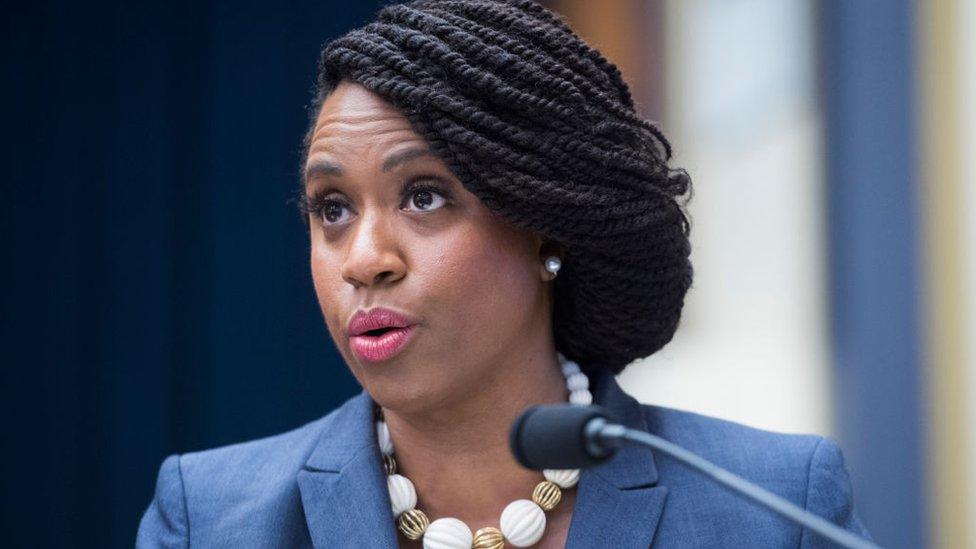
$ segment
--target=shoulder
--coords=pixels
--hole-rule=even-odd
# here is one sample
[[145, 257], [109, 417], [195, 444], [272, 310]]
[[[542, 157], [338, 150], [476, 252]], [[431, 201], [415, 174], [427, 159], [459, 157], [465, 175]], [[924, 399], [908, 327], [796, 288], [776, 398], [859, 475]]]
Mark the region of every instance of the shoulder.
[[[832, 438], [811, 434], [788, 434], [769, 431], [695, 413], [657, 406], [641, 405], [649, 431], [678, 445], [723, 468], [767, 489], [805, 509], [863, 537], [870, 537], [854, 512], [853, 494], [843, 455], [837, 443]], [[696, 524], [701, 528], [714, 528], [717, 536], [722, 532], [735, 532], [741, 547], [753, 543], [752, 535], [767, 540], [777, 539], [785, 546], [818, 547], [823, 541], [763, 509], [737, 496], [674, 460], [663, 458], [656, 459], [661, 484], [669, 488], [668, 509], [674, 522]], [[701, 522], [703, 512], [710, 517], [706, 523]]]
[[756, 428], [730, 421], [686, 411], [650, 405], [641, 405], [650, 431], [701, 456], [716, 464], [745, 476], [785, 478], [806, 478], [807, 467], [816, 450], [822, 445], [827, 451], [838, 448], [833, 441], [822, 436], [810, 434], [786, 434]]
[[[183, 547], [189, 544], [191, 533], [194, 542], [213, 542], [207, 530], [210, 526], [220, 524], [222, 532], [235, 532], [242, 542], [251, 546], [262, 546], [261, 539], [268, 537], [268, 547], [288, 534], [288, 525], [302, 523], [301, 499], [295, 480], [326, 429], [342, 429], [348, 410], [360, 396], [356, 396], [325, 416], [286, 432], [258, 439], [205, 450], [171, 455], [164, 459], [159, 469], [154, 496], [141, 521], [137, 539], [137, 546]], [[220, 539], [222, 545], [236, 540]], [[301, 528], [292, 531], [303, 532]]]
[[259, 478], [265, 487], [299, 469], [307, 458], [316, 443], [324, 425], [333, 419], [337, 411], [286, 432], [262, 438], [204, 450], [185, 453], [177, 456], [184, 483], [192, 486], [202, 484], [214, 484], [226, 477], [225, 484], [249, 483]]

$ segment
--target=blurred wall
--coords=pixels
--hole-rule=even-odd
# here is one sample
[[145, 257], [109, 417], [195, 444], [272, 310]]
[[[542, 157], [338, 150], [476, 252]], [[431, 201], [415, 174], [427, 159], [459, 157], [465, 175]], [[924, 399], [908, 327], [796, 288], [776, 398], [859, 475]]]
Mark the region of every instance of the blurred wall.
[[744, 2], [665, 2], [664, 106], [660, 118], [675, 147], [675, 164], [687, 168], [693, 177], [694, 193], [690, 206], [695, 281], [689, 293], [681, 326], [672, 344], [625, 373], [623, 381], [645, 400], [732, 419], [756, 426], [790, 432], [831, 432], [825, 296], [826, 251], [823, 224], [820, 110], [817, 100], [813, 18], [810, 5], [772, 1]]
[[893, 547], [922, 547], [928, 540], [929, 481], [925, 462], [928, 420], [925, 397], [925, 292], [922, 205], [918, 175], [920, 166], [916, 47], [917, 29], [914, 4], [908, 0], [888, 3], [854, 2], [824, 2], [821, 27], [822, 77], [827, 133], [826, 168], [829, 205], [832, 356], [836, 382], [834, 392], [839, 433], [852, 474], [855, 496], [862, 517], [881, 545]]
[[690, 205], [696, 276], [676, 338], [662, 351], [629, 367], [620, 381], [644, 401], [689, 409], [776, 430], [820, 432], [838, 437], [847, 458], [859, 514], [881, 544], [892, 547], [974, 547], [976, 360], [975, 247], [976, 144], [975, 3], [967, 0], [916, 3], [772, 1], [552, 0], [579, 32], [620, 65], [647, 118], [660, 121], [676, 146], [675, 164], [690, 169], [696, 193]]
[[[976, 154], [961, 154], [960, 182], [963, 195], [963, 208], [964, 238], [960, 249], [964, 259], [963, 277], [966, 293], [963, 333], [965, 351], [963, 368], [967, 379], [968, 396], [965, 400], [969, 412], [965, 417], [963, 425], [969, 427], [961, 436], [968, 441], [968, 453], [965, 457], [965, 465], [968, 476], [968, 505], [962, 512], [976, 514], [976, 401], [976, 326]], [[957, 103], [962, 118], [961, 137], [959, 144], [959, 151], [976, 151], [976, 1], [961, 2], [959, 12], [953, 20], [957, 27], [958, 43], [961, 53], [958, 65], [960, 72], [960, 93]], [[976, 525], [963, 514], [968, 528], [966, 542], [976, 548]]]
[[972, 151], [976, 150], [976, 67], [976, 2], [947, 0], [917, 5], [917, 48], [920, 133], [922, 138], [920, 180], [924, 205], [925, 274], [927, 281], [926, 352], [927, 442], [930, 536], [932, 544], [939, 547], [976, 547], [976, 402], [976, 297], [976, 207], [976, 168]]
[[810, 3], [766, 1], [728, 2], [691, 1], [671, 2], [618, 0], [600, 3], [564, 0], [552, 4], [567, 16], [576, 30], [618, 64], [630, 84], [640, 111], [649, 119], [660, 121], [675, 148], [674, 164], [690, 170], [694, 193], [690, 206], [695, 280], [687, 298], [682, 323], [672, 343], [653, 356], [630, 366], [620, 379], [626, 388], [644, 401], [688, 409], [782, 431], [831, 433], [826, 288], [827, 259], [822, 151], [822, 115], [817, 91], [816, 13]]

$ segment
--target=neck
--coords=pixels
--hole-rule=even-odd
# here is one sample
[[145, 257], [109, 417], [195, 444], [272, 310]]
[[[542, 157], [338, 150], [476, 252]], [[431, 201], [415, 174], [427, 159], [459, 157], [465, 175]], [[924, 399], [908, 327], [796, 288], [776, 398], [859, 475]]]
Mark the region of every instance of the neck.
[[508, 435], [511, 424], [524, 409], [532, 405], [565, 401], [567, 395], [564, 381], [552, 345], [540, 345], [536, 352], [509, 353], [507, 363], [495, 364], [478, 389], [453, 402], [435, 409], [406, 414], [384, 409], [384, 415], [394, 441], [398, 470], [415, 484], [419, 497], [418, 505], [433, 519], [449, 516], [463, 520], [474, 530], [487, 525], [496, 526], [502, 509], [515, 499], [528, 499], [535, 484], [543, 479], [541, 473], [522, 468], [514, 459], [508, 447]]

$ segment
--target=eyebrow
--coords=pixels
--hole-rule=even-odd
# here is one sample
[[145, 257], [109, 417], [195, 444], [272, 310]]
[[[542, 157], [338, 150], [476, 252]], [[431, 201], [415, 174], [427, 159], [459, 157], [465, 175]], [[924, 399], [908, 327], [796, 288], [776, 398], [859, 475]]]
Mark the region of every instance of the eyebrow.
[[415, 148], [406, 149], [393, 154], [386, 159], [382, 166], [382, 171], [386, 172], [391, 170], [399, 165], [418, 157], [429, 156], [433, 156], [433, 153], [429, 149], [414, 147]]
[[[400, 151], [389, 156], [383, 163], [381, 167], [383, 172], [388, 172], [396, 167], [413, 159], [425, 156], [434, 156], [433, 152], [426, 148], [421, 148], [415, 147]], [[341, 176], [343, 173], [343, 169], [339, 164], [326, 160], [315, 160], [307, 168], [305, 172], [305, 180], [306, 182], [314, 176]]]

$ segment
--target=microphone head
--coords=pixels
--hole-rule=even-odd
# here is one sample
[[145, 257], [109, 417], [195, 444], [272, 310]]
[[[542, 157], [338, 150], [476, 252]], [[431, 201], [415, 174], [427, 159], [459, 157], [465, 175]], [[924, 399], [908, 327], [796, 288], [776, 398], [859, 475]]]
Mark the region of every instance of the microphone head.
[[533, 470], [552, 469], [576, 469], [594, 465], [610, 457], [612, 451], [600, 449], [595, 443], [593, 433], [587, 433], [587, 427], [591, 421], [598, 419], [606, 420], [609, 414], [599, 406], [584, 406], [567, 404], [533, 406], [521, 414], [513, 423], [510, 433], [510, 447], [517, 461], [525, 467]]

